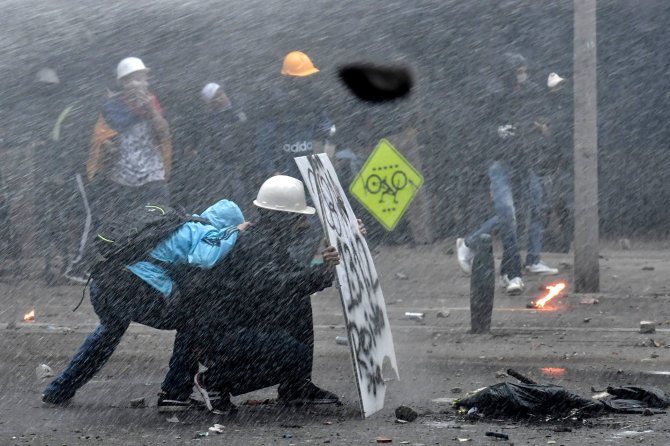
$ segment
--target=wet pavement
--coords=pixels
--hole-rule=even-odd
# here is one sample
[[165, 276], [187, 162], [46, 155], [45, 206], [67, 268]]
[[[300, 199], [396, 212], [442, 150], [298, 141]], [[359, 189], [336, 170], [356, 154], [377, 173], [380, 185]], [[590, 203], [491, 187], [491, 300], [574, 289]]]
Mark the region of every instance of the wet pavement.
[[[353, 444], [374, 443], [379, 436], [392, 437], [394, 444], [494, 444], [539, 445], [631, 444], [670, 445], [670, 417], [666, 416], [613, 415], [581, 422], [557, 422], [488, 420], [472, 423], [457, 415], [448, 402], [466, 392], [504, 380], [503, 371], [511, 367], [539, 382], [558, 383], [587, 397], [608, 385], [653, 384], [670, 391], [670, 272], [670, 258], [662, 246], [650, 245], [624, 252], [614, 247], [604, 249], [601, 261], [602, 292], [594, 296], [574, 295], [570, 289], [547, 310], [526, 309], [526, 303], [542, 294], [540, 288], [561, 278], [571, 281], [571, 255], [545, 255], [546, 263], [562, 266], [559, 278], [527, 278], [526, 293], [512, 298], [497, 292], [491, 334], [469, 335], [469, 279], [460, 274], [448, 242], [419, 248], [385, 247], [375, 254], [393, 333], [401, 380], [388, 383], [385, 409], [364, 422], [359, 416], [348, 348], [335, 342], [344, 332], [339, 300], [333, 289], [314, 296], [316, 335], [314, 381], [342, 396], [343, 407], [289, 408], [273, 405], [243, 405], [235, 417], [220, 417], [197, 411], [172, 423], [155, 411], [155, 400], [170, 354], [173, 334], [133, 325], [108, 364], [94, 380], [83, 387], [68, 407], [44, 407], [38, 397], [46, 382], [37, 378], [35, 368], [44, 362], [59, 372], [97, 320], [88, 301], [74, 314], [71, 310], [80, 297], [81, 286], [44, 287], [38, 280], [1, 284], [0, 336], [0, 444], [62, 445], [105, 444]], [[413, 407], [421, 414], [415, 422], [396, 424], [393, 410], [401, 404]], [[274, 388], [236, 398], [236, 403], [275, 396]], [[639, 334], [640, 320], [655, 320], [659, 326], [654, 334]], [[424, 321], [405, 320], [405, 312], [425, 312]], [[22, 315], [33, 308], [37, 311], [35, 322], [21, 322]], [[149, 408], [132, 408], [130, 400], [145, 397]], [[509, 441], [484, 436], [487, 431], [508, 434]], [[207, 431], [215, 422], [225, 426], [223, 435]], [[598, 298], [598, 304], [580, 303], [590, 297]]]

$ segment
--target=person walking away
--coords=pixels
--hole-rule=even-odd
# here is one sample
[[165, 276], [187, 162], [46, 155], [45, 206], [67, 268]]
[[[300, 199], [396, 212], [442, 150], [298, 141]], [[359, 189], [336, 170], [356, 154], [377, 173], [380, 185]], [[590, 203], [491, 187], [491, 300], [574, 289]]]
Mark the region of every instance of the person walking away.
[[488, 86], [487, 117], [484, 124], [490, 129], [484, 146], [490, 151], [490, 163], [488, 169], [491, 195], [496, 215], [488, 220], [479, 228], [468, 236], [457, 240], [457, 258], [459, 265], [466, 274], [470, 274], [474, 255], [470, 247], [473, 241], [483, 233], [500, 235], [503, 247], [503, 255], [500, 268], [501, 284], [509, 294], [520, 294], [524, 288], [517, 234], [517, 220], [515, 200], [526, 200], [530, 221], [528, 232], [528, 250], [526, 258], [526, 269], [529, 273], [550, 275], [559, 273], [557, 269], [547, 266], [540, 258], [544, 220], [544, 199], [541, 181], [535, 170], [535, 166], [547, 153], [543, 151], [542, 139], [546, 130], [546, 123], [542, 122], [544, 114], [541, 89], [529, 79], [527, 60], [519, 54], [505, 53], [500, 71], [502, 75]]

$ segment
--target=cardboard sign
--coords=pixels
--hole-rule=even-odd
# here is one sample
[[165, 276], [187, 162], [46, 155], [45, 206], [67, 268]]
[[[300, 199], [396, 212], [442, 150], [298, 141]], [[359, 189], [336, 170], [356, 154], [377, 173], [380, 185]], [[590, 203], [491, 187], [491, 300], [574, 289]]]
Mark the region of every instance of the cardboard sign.
[[386, 387], [382, 373], [383, 361], [387, 357], [398, 379], [398, 373], [392, 335], [380, 283], [367, 242], [359, 232], [356, 218], [340, 184], [334, 169], [326, 154], [295, 158], [299, 168], [325, 229], [326, 235], [331, 245], [336, 247], [341, 257], [341, 262], [336, 268], [353, 365], [363, 417], [368, 417], [383, 408]]
[[383, 226], [389, 231], [393, 230], [404, 214], [424, 180], [422, 176], [396, 148], [387, 139], [382, 139], [372, 153], [355, 179], [350, 186], [350, 191]]

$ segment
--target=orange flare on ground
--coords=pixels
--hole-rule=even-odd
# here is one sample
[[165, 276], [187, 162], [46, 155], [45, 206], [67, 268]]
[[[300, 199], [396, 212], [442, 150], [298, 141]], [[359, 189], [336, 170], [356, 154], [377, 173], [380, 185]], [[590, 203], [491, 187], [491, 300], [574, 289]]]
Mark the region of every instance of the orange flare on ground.
[[34, 321], [35, 319], [35, 311], [34, 309], [27, 313], [23, 316], [24, 321]]
[[558, 377], [562, 377], [566, 375], [567, 371], [565, 368], [564, 368], [545, 367], [547, 368], [540, 368], [541, 373], [548, 376]]
[[548, 291], [547, 295], [536, 301], [535, 306], [537, 308], [544, 308], [544, 305], [552, 299], [559, 295], [566, 287], [566, 284], [563, 282], [559, 282], [559, 283], [552, 285], [547, 286], [546, 288]]

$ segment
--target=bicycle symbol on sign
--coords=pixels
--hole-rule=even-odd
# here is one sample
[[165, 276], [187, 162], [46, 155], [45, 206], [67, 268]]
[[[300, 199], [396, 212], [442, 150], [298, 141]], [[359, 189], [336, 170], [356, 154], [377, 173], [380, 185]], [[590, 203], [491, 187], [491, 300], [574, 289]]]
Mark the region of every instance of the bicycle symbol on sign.
[[382, 177], [377, 174], [372, 174], [366, 179], [365, 188], [368, 192], [374, 195], [381, 194], [379, 203], [384, 203], [384, 196], [389, 195], [393, 198], [393, 202], [397, 205], [397, 193], [405, 188], [408, 184], [408, 179], [406, 173], [400, 170], [396, 170], [390, 177], [390, 182], [386, 179], [388, 178], [386, 174]]

